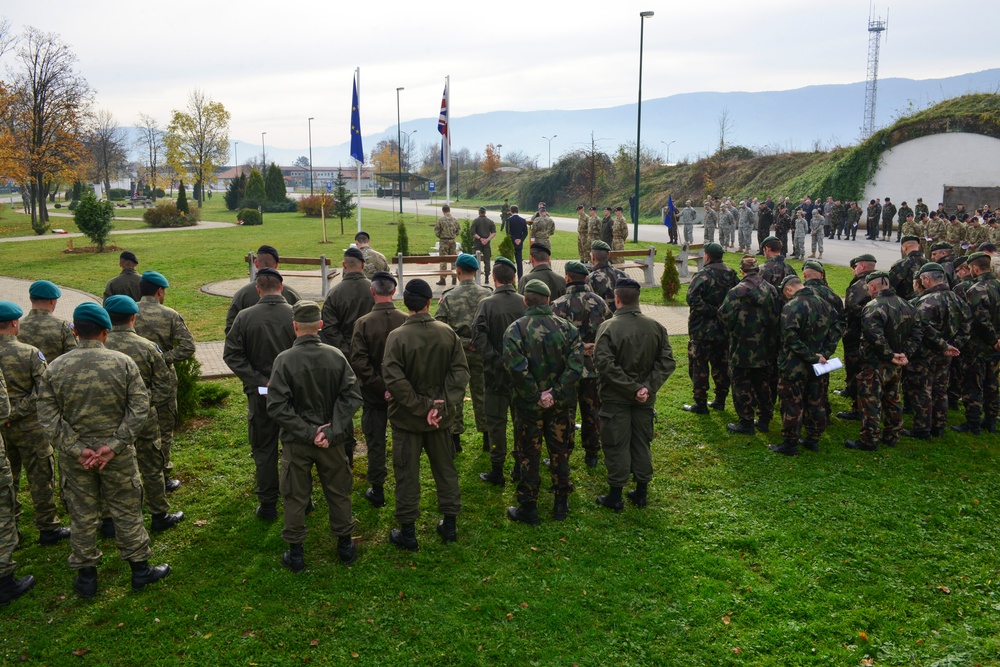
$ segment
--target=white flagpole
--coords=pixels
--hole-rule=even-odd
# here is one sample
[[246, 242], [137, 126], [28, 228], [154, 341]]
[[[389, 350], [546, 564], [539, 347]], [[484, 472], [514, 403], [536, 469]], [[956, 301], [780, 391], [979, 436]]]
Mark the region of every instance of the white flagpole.
[[[361, 223], [361, 188], [362, 166], [362, 162], [356, 160], [357, 164], [357, 231], [360, 232], [362, 228]], [[360, 113], [360, 100], [361, 96], [360, 81], [360, 66], [356, 70], [356, 83], [358, 90], [358, 97], [359, 115]]]
[[447, 154], [446, 171], [446, 203], [450, 206], [450, 182], [451, 160], [451, 147], [452, 115], [450, 100], [450, 75], [446, 75], [445, 100], [445, 104], [448, 118], [447, 123], [447, 134], [445, 138]]

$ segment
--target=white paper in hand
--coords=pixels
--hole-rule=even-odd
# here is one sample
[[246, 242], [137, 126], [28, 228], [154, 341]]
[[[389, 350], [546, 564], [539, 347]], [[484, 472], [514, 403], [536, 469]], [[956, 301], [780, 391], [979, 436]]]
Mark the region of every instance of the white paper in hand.
[[824, 364], [813, 364], [814, 373], [818, 376], [843, 368], [842, 362], [837, 358], [831, 358]]
[[268, 387], [266, 386], [259, 386], [258, 389], [258, 394], [261, 395], [267, 395], [268, 393]]

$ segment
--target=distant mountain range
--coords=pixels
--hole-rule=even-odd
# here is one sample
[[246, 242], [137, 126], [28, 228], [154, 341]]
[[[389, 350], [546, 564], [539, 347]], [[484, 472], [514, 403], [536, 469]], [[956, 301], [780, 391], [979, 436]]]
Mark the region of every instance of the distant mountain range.
[[[865, 82], [851, 84], [810, 86], [798, 89], [768, 92], [687, 93], [643, 101], [642, 143], [671, 162], [712, 153], [719, 145], [719, 118], [725, 109], [734, 127], [727, 133], [727, 144], [759, 148], [768, 147], [781, 151], [800, 151], [854, 144], [859, 140], [864, 110]], [[598, 149], [612, 154], [620, 144], [635, 141], [636, 104], [608, 108], [564, 111], [499, 111], [452, 118], [453, 151], [466, 147], [473, 153], [481, 153], [487, 143], [502, 144], [501, 156], [514, 150], [537, 159], [539, 166], [547, 166], [549, 143], [540, 137], [556, 135], [552, 143], [552, 162], [563, 153], [590, 147], [592, 132]], [[1000, 91], [1000, 68], [946, 78], [921, 80], [889, 78], [878, 81], [877, 126], [886, 126], [899, 117], [949, 98], [971, 93]], [[349, 142], [337, 146], [313, 147], [314, 163], [319, 166], [354, 165], [349, 155]], [[421, 130], [413, 142], [422, 147], [429, 136], [438, 139], [436, 116], [402, 122], [402, 132]], [[307, 147], [285, 148], [267, 146], [268, 159], [287, 165], [308, 152]], [[377, 133], [363, 135], [366, 152], [383, 138], [396, 138], [396, 125]], [[668, 156], [665, 143], [671, 142]]]

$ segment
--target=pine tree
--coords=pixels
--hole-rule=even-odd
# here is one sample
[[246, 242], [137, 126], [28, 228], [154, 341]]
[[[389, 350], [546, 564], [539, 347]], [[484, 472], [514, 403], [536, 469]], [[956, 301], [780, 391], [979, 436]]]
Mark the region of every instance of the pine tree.
[[243, 198], [247, 180], [246, 175], [241, 173], [238, 177], [231, 179], [226, 191], [224, 198], [227, 209], [231, 211], [238, 209], [241, 201]]
[[503, 241], [499, 244], [498, 251], [500, 255], [515, 262], [515, 248], [511, 238], [508, 233], [507, 235], [505, 232]]
[[333, 194], [335, 201], [333, 207], [333, 213], [340, 218], [341, 228], [341, 234], [344, 234], [344, 219], [349, 217], [353, 214], [357, 207], [353, 200], [353, 195], [347, 187], [347, 183], [343, 176], [342, 171], [338, 170], [338, 177], [334, 184], [335, 188]]
[[398, 223], [397, 236], [397, 242], [396, 253], [405, 256], [409, 256], [409, 252], [408, 237], [405, 224], [402, 220]]
[[201, 196], [201, 185], [200, 181], [196, 181], [194, 185], [192, 197], [198, 202], [198, 205], [201, 206], [202, 197]]
[[255, 168], [250, 173], [244, 192], [244, 196], [240, 206], [242, 208], [252, 208], [256, 209], [262, 206], [266, 201], [265, 184], [260, 171]]
[[267, 170], [265, 182], [266, 203], [280, 203], [285, 201], [287, 193], [284, 177], [280, 169], [273, 161]]
[[473, 254], [475, 253], [474, 239], [471, 229], [471, 224], [469, 220], [465, 220], [462, 224], [460, 235], [461, 251], [462, 253]]
[[99, 252], [103, 252], [108, 238], [113, 228], [114, 206], [110, 201], [98, 201], [93, 190], [84, 190], [74, 213], [74, 220], [77, 226], [97, 247]]
[[672, 300], [676, 296], [680, 289], [680, 278], [673, 252], [667, 249], [664, 259], [664, 268], [661, 280], [661, 287], [664, 300]]
[[187, 200], [186, 191], [183, 181], [180, 181], [179, 185], [177, 202], [176, 205], [178, 210], [185, 214], [189, 213], [189, 209]]

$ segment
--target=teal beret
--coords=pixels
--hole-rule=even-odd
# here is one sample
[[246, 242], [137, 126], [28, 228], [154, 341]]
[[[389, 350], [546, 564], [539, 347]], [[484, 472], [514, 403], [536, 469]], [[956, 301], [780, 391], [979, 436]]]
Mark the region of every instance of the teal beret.
[[584, 264], [575, 260], [567, 262], [565, 266], [565, 272], [585, 276], [589, 274], [589, 271]]
[[73, 319], [83, 321], [91, 322], [109, 330], [113, 328], [110, 318], [106, 310], [102, 307], [92, 302], [86, 302], [77, 306], [74, 310], [73, 315]]
[[61, 296], [61, 290], [53, 283], [47, 280], [39, 280], [32, 283], [29, 289], [29, 297], [33, 299], [59, 299]]
[[0, 322], [7, 322], [20, 319], [23, 315], [23, 310], [16, 303], [9, 301], [0, 301]]
[[711, 256], [716, 257], [722, 257], [724, 254], [724, 249], [719, 243], [711, 242], [704, 246], [704, 253]]
[[919, 268], [918, 275], [930, 272], [944, 272], [943, 267], [939, 263], [935, 262], [928, 262]]
[[512, 269], [516, 270], [517, 267], [513, 261], [503, 256], [499, 256], [494, 262], [494, 265], [499, 264], [505, 265]]
[[479, 270], [479, 263], [475, 256], [465, 253], [461, 253], [457, 258], [455, 263], [457, 267], [473, 271]]
[[533, 292], [547, 297], [551, 297], [551, 292], [548, 286], [543, 282], [537, 279], [533, 279], [528, 281], [524, 288], [524, 292]]
[[145, 271], [141, 276], [141, 280], [152, 283], [158, 287], [168, 288], [169, 284], [166, 278], [158, 272], [154, 271]]
[[108, 313], [115, 314], [122, 314], [127, 315], [136, 314], [140, 311], [135, 301], [129, 295], [113, 295], [104, 301], [104, 308]]
[[591, 249], [595, 249], [609, 251], [611, 250], [611, 247], [605, 242], [601, 240], [595, 240], [591, 245]]

